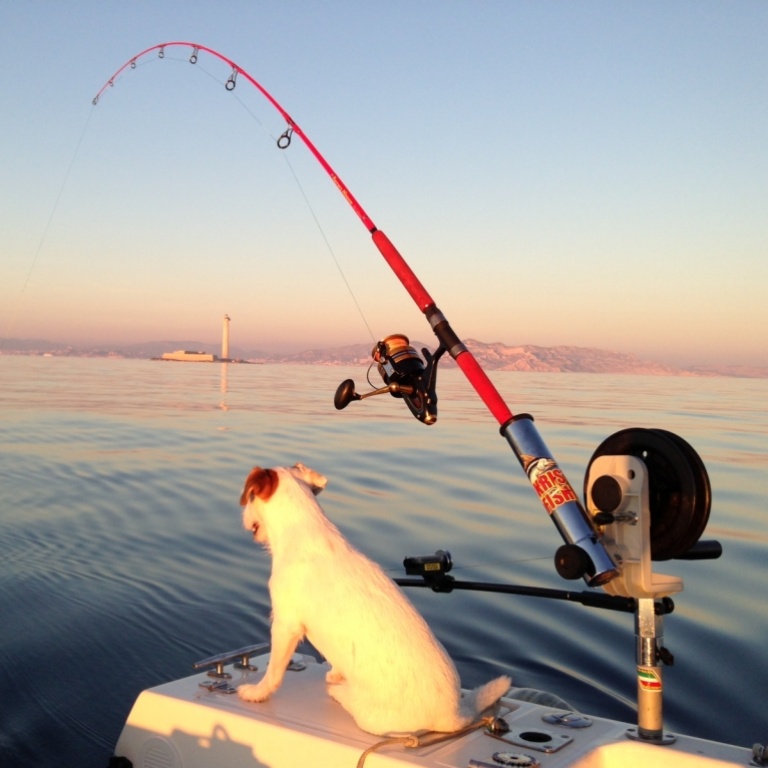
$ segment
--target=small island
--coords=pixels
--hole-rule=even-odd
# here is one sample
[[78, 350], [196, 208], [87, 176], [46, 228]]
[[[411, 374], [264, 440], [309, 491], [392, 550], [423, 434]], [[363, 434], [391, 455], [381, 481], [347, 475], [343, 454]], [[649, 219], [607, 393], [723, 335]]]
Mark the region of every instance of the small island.
[[167, 361], [194, 362], [214, 362], [220, 359], [214, 354], [200, 351], [176, 350], [178, 351], [163, 353], [161, 357], [156, 359]]
[[231, 320], [228, 314], [225, 314], [223, 318], [222, 337], [222, 353], [220, 357], [214, 354], [202, 351], [178, 350], [176, 351], [163, 353], [160, 358], [151, 358], [155, 360], [185, 362], [236, 362], [229, 358], [229, 325]]

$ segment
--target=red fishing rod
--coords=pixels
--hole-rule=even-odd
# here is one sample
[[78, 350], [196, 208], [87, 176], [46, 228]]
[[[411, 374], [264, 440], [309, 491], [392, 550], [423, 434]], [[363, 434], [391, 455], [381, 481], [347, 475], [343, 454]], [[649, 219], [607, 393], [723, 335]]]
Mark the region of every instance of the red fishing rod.
[[424, 362], [405, 336], [397, 334], [386, 337], [375, 346], [372, 354], [386, 386], [361, 395], [356, 392], [351, 379], [340, 384], [334, 401], [337, 408], [342, 409], [352, 401], [387, 392], [403, 400], [416, 418], [426, 424], [433, 424], [437, 419], [436, 373], [438, 360], [446, 352], [452, 357], [500, 426], [500, 430], [517, 457], [530, 482], [566, 543], [558, 549], [555, 559], [558, 572], [566, 578], [583, 578], [591, 586], [604, 584], [618, 574], [617, 567], [601, 542], [600, 536], [570, 483], [540, 436], [529, 414], [513, 414], [477, 360], [460, 339], [421, 282], [391, 241], [375, 224], [331, 166], [295, 121], [264, 87], [237, 63], [211, 48], [191, 42], [172, 41], [147, 48], [123, 64], [104, 85], [93, 99], [94, 106], [123, 72], [136, 67], [138, 60], [156, 51], [159, 58], [164, 58], [166, 49], [181, 47], [191, 48], [190, 63], [197, 64], [200, 52], [208, 53], [231, 66], [231, 73], [225, 83], [226, 90], [235, 90], [238, 76], [242, 76], [258, 90], [282, 116], [288, 126], [276, 142], [281, 149], [287, 149], [294, 134], [298, 136], [330, 177], [371, 235], [374, 244], [428, 321], [439, 343], [434, 355], [423, 349]]

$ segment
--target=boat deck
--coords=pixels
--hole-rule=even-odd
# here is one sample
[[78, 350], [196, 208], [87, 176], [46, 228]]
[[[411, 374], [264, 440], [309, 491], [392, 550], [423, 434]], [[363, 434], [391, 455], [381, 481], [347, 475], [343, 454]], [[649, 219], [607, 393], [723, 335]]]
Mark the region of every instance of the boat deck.
[[[115, 755], [129, 758], [134, 768], [229, 768], [332, 766], [354, 768], [365, 751], [384, 740], [359, 730], [350, 716], [326, 693], [324, 677], [328, 667], [309, 656], [297, 656], [303, 669], [287, 672], [282, 688], [265, 703], [246, 703], [235, 694], [200, 686], [217, 682], [204, 672], [144, 691], [136, 701], [115, 749]], [[499, 766], [493, 754], [506, 753], [523, 759], [511, 765], [539, 765], [543, 768], [574, 768], [651, 765], [656, 768], [698, 766], [746, 766], [750, 764], [751, 750], [677, 735], [674, 743], [663, 747], [628, 738], [628, 724], [588, 717], [589, 727], [566, 727], [545, 721], [543, 717], [563, 715], [563, 710], [508, 698], [502, 699], [498, 713], [510, 725], [505, 740], [490, 736], [483, 727], [462, 736], [410, 748], [400, 744], [387, 744], [366, 757], [365, 766], [433, 766], [443, 768], [462, 768], [483, 763]], [[269, 654], [251, 660], [259, 671], [247, 671], [226, 667], [232, 678], [222, 682], [226, 688], [257, 680], [264, 672]]]

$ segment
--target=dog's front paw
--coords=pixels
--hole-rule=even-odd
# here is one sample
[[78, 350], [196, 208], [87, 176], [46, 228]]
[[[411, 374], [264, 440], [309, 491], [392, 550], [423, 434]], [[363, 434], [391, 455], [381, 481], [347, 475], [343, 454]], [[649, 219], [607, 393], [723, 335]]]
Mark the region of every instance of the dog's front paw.
[[240, 698], [246, 701], [255, 702], [262, 702], [267, 700], [270, 696], [272, 692], [269, 688], [261, 683], [256, 684], [247, 684], [241, 685], [237, 688], [237, 692]]

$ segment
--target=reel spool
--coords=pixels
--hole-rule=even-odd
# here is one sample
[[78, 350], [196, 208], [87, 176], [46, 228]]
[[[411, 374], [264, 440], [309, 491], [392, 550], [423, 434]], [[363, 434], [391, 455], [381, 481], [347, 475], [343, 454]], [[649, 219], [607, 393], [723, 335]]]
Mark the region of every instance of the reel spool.
[[[711, 487], [706, 469], [699, 455], [684, 439], [673, 433], [662, 429], [629, 428], [615, 433], [600, 444], [590, 460], [586, 475], [589, 478], [589, 466], [600, 456], [631, 455], [643, 461], [648, 470], [650, 521], [651, 560], [660, 561], [684, 556], [698, 541], [708, 522], [711, 503]], [[586, 479], [584, 493], [586, 498], [588, 490]]]
[[[370, 354], [377, 364], [377, 368], [380, 376], [387, 385], [397, 382], [407, 383], [412, 377], [420, 378], [424, 371], [424, 363], [415, 348], [411, 346], [408, 337], [402, 334], [392, 334], [377, 343]], [[419, 409], [423, 406], [418, 392], [412, 392], [411, 397], [414, 408]], [[403, 393], [399, 391], [392, 394], [396, 397], [403, 397]]]

